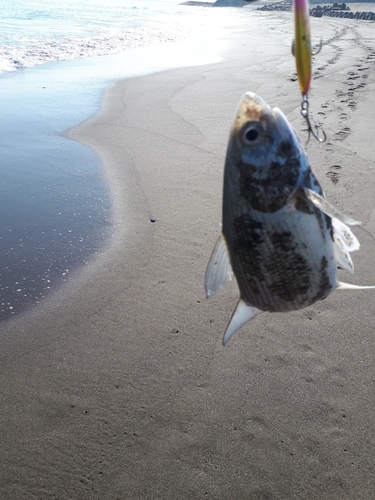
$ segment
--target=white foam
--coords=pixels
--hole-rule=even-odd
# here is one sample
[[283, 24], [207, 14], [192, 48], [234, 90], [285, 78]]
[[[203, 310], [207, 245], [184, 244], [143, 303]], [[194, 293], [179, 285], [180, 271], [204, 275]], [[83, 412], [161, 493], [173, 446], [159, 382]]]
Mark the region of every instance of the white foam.
[[203, 30], [207, 33], [213, 32], [214, 26], [226, 24], [231, 16], [227, 10], [218, 8], [192, 7], [180, 5], [180, 0], [142, 0], [135, 3], [134, 0], [61, 0], [34, 0], [30, 3], [23, 0], [11, 0], [0, 3], [0, 18], [2, 22], [2, 29], [0, 33], [0, 73], [8, 72], [39, 65], [44, 63], [119, 53], [127, 49], [181, 40]]
[[122, 33], [117, 30], [102, 30], [102, 33], [89, 37], [66, 37], [58, 39], [51, 38], [36, 40], [22, 40], [16, 44], [3, 44], [0, 48], [0, 73], [34, 66], [49, 62], [77, 59], [83, 57], [98, 56], [118, 53], [124, 50], [142, 46], [175, 41], [188, 36], [191, 32], [191, 27], [184, 25], [178, 31], [174, 27], [162, 31], [158, 28], [151, 26], [140, 28], [136, 30]]
[[[2, 29], [0, 33], [0, 73], [34, 66], [49, 62], [112, 54], [136, 47], [179, 40], [190, 35], [196, 24], [200, 24], [191, 9], [180, 7], [177, 0], [142, 0], [141, 5], [133, 5], [133, 0], [98, 0], [94, 2], [87, 0], [35, 0], [31, 3], [20, 0], [13, 0], [9, 2], [0, 2], [0, 19], [2, 19]], [[205, 18], [205, 12], [200, 14]]]

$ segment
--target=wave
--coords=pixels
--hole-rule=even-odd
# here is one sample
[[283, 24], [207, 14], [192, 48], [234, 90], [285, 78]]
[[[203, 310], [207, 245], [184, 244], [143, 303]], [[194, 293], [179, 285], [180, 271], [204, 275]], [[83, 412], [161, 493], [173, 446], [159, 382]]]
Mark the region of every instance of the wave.
[[0, 73], [13, 71], [55, 61], [70, 60], [86, 57], [107, 55], [121, 52], [128, 49], [148, 45], [171, 42], [188, 37], [191, 33], [191, 26], [185, 25], [166, 27], [164, 24], [162, 29], [158, 26], [146, 26], [124, 32], [116, 30], [102, 30], [98, 35], [83, 37], [69, 37], [34, 40], [19, 40], [17, 44], [8, 43], [0, 46]]

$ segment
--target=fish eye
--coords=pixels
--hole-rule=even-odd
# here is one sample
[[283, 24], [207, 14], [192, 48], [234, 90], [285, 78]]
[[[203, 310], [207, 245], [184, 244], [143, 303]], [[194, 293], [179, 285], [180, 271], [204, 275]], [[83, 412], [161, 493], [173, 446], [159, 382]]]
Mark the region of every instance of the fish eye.
[[265, 131], [263, 125], [258, 122], [248, 123], [244, 129], [242, 135], [244, 143], [248, 146], [255, 146], [259, 145], [264, 142], [265, 136]]
[[245, 137], [247, 141], [251, 142], [255, 141], [258, 137], [259, 135], [258, 131], [252, 128], [250, 129], [248, 129], [245, 133]]

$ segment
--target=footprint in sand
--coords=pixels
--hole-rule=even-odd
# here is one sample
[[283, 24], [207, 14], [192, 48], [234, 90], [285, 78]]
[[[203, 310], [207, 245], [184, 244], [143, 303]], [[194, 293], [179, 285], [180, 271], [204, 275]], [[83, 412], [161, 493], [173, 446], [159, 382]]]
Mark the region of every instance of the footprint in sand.
[[333, 184], [337, 184], [339, 181], [340, 175], [342, 175], [338, 172], [340, 171], [342, 167], [339, 165], [332, 165], [329, 170], [326, 174], [326, 176], [330, 178]]
[[[314, 354], [314, 352], [312, 348], [307, 344], [298, 344], [295, 346], [296, 350], [302, 351], [304, 353], [308, 355], [310, 355]], [[310, 320], [313, 318], [309, 317]]]
[[344, 121], [348, 120], [348, 115], [345, 113], [341, 113], [340, 116], [340, 120]]
[[343, 129], [336, 133], [335, 134], [335, 139], [338, 140], [342, 141], [343, 140], [348, 136], [351, 131], [352, 130], [348, 127], [344, 127]]

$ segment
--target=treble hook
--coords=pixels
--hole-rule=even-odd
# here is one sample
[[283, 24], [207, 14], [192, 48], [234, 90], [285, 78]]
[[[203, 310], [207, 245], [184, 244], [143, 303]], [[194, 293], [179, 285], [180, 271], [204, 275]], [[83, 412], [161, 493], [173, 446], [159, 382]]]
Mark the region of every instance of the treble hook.
[[308, 97], [306, 94], [302, 94], [303, 98], [301, 105], [301, 111], [300, 109], [301, 114], [304, 118], [306, 121], [308, 128], [308, 138], [306, 143], [307, 145], [310, 139], [310, 134], [312, 134], [315, 139], [319, 142], [321, 142], [321, 143], [326, 141], [326, 134], [323, 128], [322, 127], [323, 138], [319, 138], [319, 128], [316, 124], [315, 127], [316, 131], [315, 133], [313, 129], [309, 118], [309, 104]]

